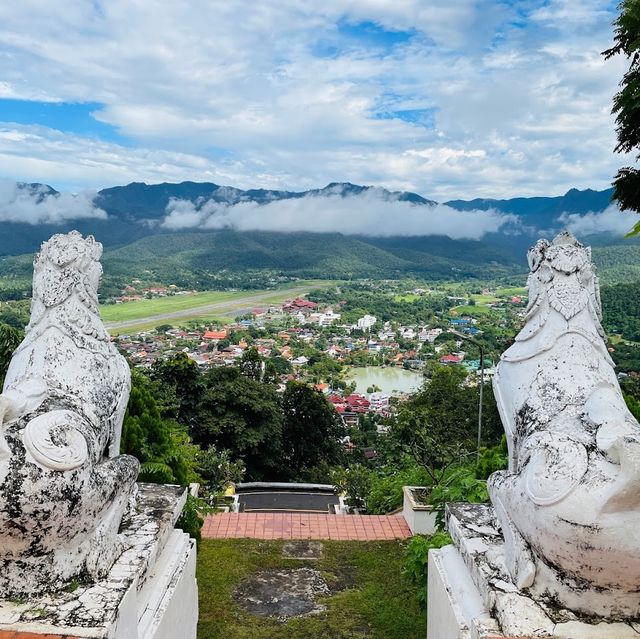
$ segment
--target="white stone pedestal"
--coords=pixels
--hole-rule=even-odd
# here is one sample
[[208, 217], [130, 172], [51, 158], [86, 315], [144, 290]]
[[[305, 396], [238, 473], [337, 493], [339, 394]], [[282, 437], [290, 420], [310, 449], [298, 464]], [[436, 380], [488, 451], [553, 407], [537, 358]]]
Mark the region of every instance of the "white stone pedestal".
[[101, 639], [195, 639], [198, 616], [197, 586], [195, 577], [196, 557], [195, 542], [185, 533], [173, 527], [186, 501], [186, 489], [178, 486], [140, 484], [135, 515], [123, 523], [122, 535], [124, 551], [104, 580], [91, 584], [72, 584], [64, 591], [26, 601], [0, 601], [0, 630], [12, 631], [45, 636], [57, 635]]
[[432, 506], [419, 503], [414, 496], [414, 490], [420, 490], [421, 487], [409, 486], [403, 486], [403, 509], [402, 514], [410, 529], [413, 534], [433, 535], [436, 531], [436, 513]]
[[428, 639], [530, 639], [542, 637], [552, 637], [560, 639], [637, 639], [640, 635], [640, 620], [630, 620], [612, 623], [598, 618], [580, 618], [575, 614], [550, 602], [535, 601], [515, 587], [507, 573], [504, 564], [503, 542], [492, 506], [473, 504], [450, 504], [447, 508], [447, 526], [455, 544], [429, 552], [428, 587]]

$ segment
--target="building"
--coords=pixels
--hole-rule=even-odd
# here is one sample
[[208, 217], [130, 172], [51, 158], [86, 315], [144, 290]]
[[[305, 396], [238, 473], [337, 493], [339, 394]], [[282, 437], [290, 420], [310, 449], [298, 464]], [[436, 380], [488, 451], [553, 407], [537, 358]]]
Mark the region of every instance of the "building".
[[381, 392], [376, 392], [369, 394], [368, 399], [370, 403], [370, 410], [379, 413], [383, 413], [388, 411], [390, 401], [390, 397], [388, 394]]
[[377, 320], [376, 316], [367, 315], [357, 320], [357, 328], [361, 330], [368, 330], [376, 324]]

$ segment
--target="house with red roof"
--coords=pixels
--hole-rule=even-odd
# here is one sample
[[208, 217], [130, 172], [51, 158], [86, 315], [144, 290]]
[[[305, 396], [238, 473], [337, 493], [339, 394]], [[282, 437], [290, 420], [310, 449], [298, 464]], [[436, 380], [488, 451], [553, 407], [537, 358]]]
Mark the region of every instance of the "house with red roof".
[[212, 340], [219, 340], [227, 338], [228, 333], [226, 329], [220, 330], [207, 330], [204, 334], [202, 338]]
[[352, 394], [346, 398], [346, 402], [352, 411], [356, 413], [367, 413], [370, 407], [370, 403], [368, 399], [362, 395], [358, 394]]

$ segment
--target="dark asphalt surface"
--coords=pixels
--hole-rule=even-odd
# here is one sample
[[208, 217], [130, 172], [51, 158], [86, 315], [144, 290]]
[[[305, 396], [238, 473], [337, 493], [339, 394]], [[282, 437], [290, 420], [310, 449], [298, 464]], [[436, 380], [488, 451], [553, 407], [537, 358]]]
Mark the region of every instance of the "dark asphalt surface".
[[330, 505], [333, 514], [333, 505], [340, 503], [336, 494], [304, 492], [263, 492], [244, 492], [238, 495], [241, 508], [241, 512], [315, 512], [328, 514]]

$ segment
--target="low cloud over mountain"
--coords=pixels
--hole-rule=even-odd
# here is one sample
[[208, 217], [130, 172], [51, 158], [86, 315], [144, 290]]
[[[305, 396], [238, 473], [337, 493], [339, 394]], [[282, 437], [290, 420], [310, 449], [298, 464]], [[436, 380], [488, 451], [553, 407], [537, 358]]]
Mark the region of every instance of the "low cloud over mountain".
[[583, 215], [563, 213], [559, 219], [571, 232], [578, 236], [582, 236], [606, 233], [616, 236], [623, 236], [627, 234], [638, 221], [638, 215], [630, 211], [621, 211], [616, 205], [612, 205], [603, 211], [599, 212], [589, 212]]
[[247, 201], [230, 204], [213, 200], [194, 202], [183, 199], [171, 199], [166, 208], [167, 215], [161, 223], [162, 227], [169, 230], [202, 229], [210, 230], [228, 228], [240, 231], [255, 230], [285, 232], [337, 232], [349, 235], [359, 235], [380, 237], [445, 235], [453, 239], [480, 239], [488, 233], [496, 232], [506, 225], [517, 221], [516, 216], [501, 213], [495, 210], [477, 211], [461, 211], [443, 204], [420, 205], [391, 198], [382, 198], [377, 191], [366, 191], [346, 198], [339, 195], [320, 196], [313, 194], [301, 198], [276, 200], [265, 204]]
[[39, 184], [26, 184], [0, 178], [0, 222], [9, 222], [24, 223], [32, 225], [45, 224], [59, 224], [71, 220], [91, 218], [100, 219], [106, 219], [107, 213], [93, 204], [95, 192], [83, 192], [76, 194], [58, 192], [45, 185]]

